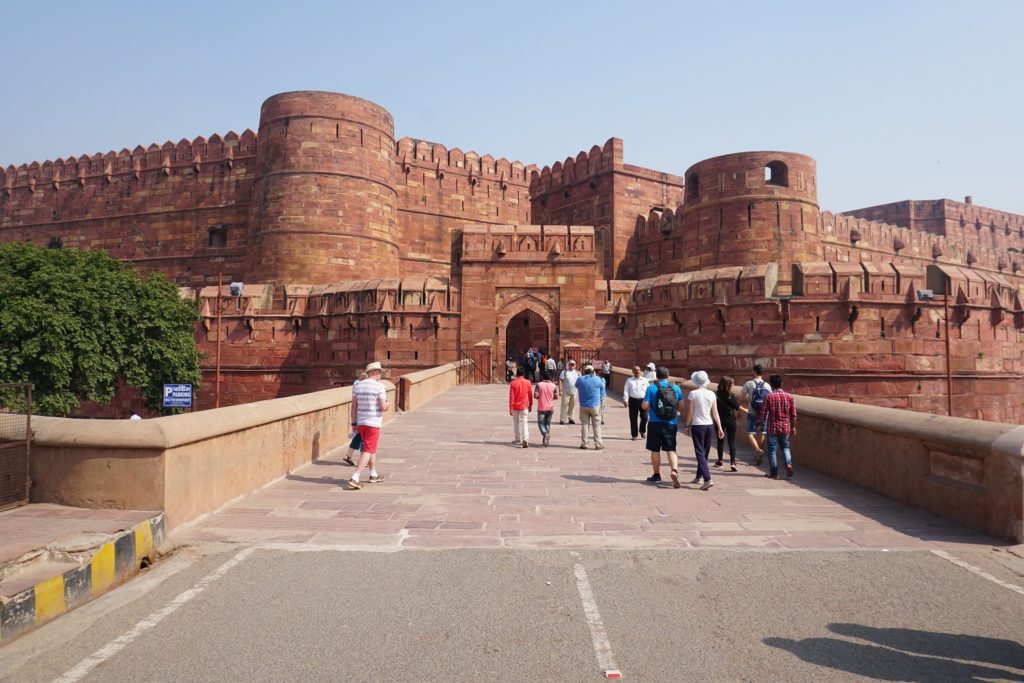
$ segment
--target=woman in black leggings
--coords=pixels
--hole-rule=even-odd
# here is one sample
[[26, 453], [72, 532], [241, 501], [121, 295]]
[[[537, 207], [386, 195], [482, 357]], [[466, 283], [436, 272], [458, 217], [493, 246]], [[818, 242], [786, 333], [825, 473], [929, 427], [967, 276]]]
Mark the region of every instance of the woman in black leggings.
[[727, 440], [730, 457], [730, 469], [734, 472], [738, 471], [735, 458], [735, 439], [737, 427], [737, 413], [740, 407], [732, 392], [735, 379], [723, 375], [718, 385], [716, 392], [718, 413], [721, 420], [726, 439], [717, 438], [717, 447], [718, 459], [714, 466], [723, 467], [723, 449], [724, 441]]

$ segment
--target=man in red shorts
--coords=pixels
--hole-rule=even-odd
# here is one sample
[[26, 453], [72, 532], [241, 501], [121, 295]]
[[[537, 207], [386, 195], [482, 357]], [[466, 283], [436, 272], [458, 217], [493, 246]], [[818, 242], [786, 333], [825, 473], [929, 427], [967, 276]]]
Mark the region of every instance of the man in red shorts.
[[363, 449], [354, 473], [348, 483], [350, 490], [361, 490], [360, 475], [362, 469], [368, 465], [370, 469], [368, 483], [382, 482], [384, 478], [376, 472], [376, 452], [384, 413], [388, 410], [387, 390], [381, 382], [382, 367], [379, 362], [372, 362], [366, 368], [367, 378], [360, 381], [353, 391], [351, 406], [351, 416], [363, 443]]

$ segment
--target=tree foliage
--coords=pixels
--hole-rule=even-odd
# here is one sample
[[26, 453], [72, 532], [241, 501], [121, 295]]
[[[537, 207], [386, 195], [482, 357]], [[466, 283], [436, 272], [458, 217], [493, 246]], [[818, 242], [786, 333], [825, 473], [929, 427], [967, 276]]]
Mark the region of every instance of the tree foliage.
[[197, 304], [179, 298], [176, 286], [157, 273], [141, 278], [132, 266], [115, 261], [104, 253], [62, 249], [45, 249], [26, 243], [0, 243], [0, 383], [31, 382], [34, 386], [34, 412], [49, 415], [68, 415], [83, 399], [107, 404], [113, 398], [119, 379], [139, 389], [150, 409], [161, 408], [163, 382], [189, 382], [198, 385], [200, 379], [199, 356], [193, 335], [198, 315]]

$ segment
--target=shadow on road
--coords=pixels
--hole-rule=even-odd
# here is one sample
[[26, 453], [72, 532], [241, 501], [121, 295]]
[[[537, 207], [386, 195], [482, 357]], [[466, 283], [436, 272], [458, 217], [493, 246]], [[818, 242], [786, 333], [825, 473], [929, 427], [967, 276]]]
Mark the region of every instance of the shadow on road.
[[828, 628], [835, 633], [877, 644], [865, 644], [837, 638], [808, 638], [799, 640], [771, 637], [763, 640], [766, 645], [790, 652], [806, 662], [878, 680], [929, 683], [936, 681], [978, 681], [999, 680], [1024, 681], [1024, 646], [1014, 641], [961, 634], [953, 634], [896, 628], [878, 628], [856, 624], [830, 624]]

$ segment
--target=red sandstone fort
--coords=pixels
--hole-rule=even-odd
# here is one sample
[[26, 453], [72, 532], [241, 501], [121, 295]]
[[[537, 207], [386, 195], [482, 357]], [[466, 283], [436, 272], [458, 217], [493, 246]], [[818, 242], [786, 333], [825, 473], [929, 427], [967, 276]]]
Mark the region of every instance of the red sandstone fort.
[[[408, 137], [395, 140], [392, 116], [374, 102], [331, 92], [293, 92], [272, 96], [262, 106], [258, 130], [0, 169], [0, 240], [106, 251], [143, 269], [160, 271], [201, 302], [197, 343], [207, 355], [198, 407], [213, 407], [214, 349], [221, 338], [222, 404], [247, 402], [349, 384], [369, 360], [382, 360], [392, 377], [469, 356], [485, 374], [509, 352], [532, 345], [563, 356], [582, 353], [626, 365], [654, 360], [680, 375], [696, 369], [744, 378], [755, 361], [784, 374], [795, 392], [941, 414], [946, 411], [946, 345], [942, 298], [919, 302], [916, 290], [949, 286], [954, 415], [1023, 423], [1024, 216], [946, 199], [899, 202], [837, 214], [819, 210], [815, 160], [789, 152], [743, 152], [697, 162], [679, 176], [625, 164], [622, 140], [615, 138], [544, 169]], [[224, 275], [221, 326], [216, 321], [219, 273]], [[229, 296], [227, 282], [244, 282], [240, 296]]]

